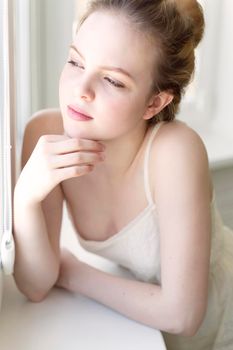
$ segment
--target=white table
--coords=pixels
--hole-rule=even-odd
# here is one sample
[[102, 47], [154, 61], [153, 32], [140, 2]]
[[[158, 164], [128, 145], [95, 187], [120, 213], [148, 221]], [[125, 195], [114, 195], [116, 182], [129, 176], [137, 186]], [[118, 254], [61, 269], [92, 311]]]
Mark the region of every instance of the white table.
[[[0, 315], [0, 350], [121, 350], [166, 350], [164, 341], [161, 332], [125, 317], [119, 313], [93, 300], [78, 294], [72, 294], [61, 289], [56, 289], [52, 290], [45, 300], [39, 303], [31, 303], [18, 291], [12, 277], [4, 277], [4, 286], [2, 308]], [[62, 226], [61, 245], [69, 249], [82, 260], [95, 267], [119, 276], [135, 278], [129, 271], [113, 263], [108, 260], [85, 251], [78, 243], [73, 229], [67, 215], [66, 207], [65, 206]]]
[[[0, 350], [94, 350], [98, 349], [105, 350], [145, 350], [166, 350], [161, 333], [158, 331], [127, 318], [111, 309], [105, 306], [79, 294], [73, 294], [61, 289], [53, 289], [45, 300], [39, 303], [31, 303], [18, 291], [12, 277], [4, 277], [4, 289], [2, 307], [0, 315]], [[127, 273], [117, 267], [114, 272], [119, 275]]]

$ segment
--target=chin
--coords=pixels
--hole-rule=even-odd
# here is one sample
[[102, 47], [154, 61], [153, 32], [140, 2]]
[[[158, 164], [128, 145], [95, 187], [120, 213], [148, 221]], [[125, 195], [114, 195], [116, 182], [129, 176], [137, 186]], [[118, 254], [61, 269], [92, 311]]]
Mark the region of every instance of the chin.
[[89, 138], [87, 134], [87, 133], [84, 132], [79, 130], [71, 130], [67, 128], [64, 128], [64, 133], [67, 137], [72, 138]]
[[75, 127], [64, 125], [64, 135], [65, 135], [70, 138], [74, 138], [91, 139], [89, 140], [95, 139], [93, 133], [90, 132], [90, 130], [85, 130], [85, 128], [79, 127], [81, 128], [77, 127], [79, 126]]

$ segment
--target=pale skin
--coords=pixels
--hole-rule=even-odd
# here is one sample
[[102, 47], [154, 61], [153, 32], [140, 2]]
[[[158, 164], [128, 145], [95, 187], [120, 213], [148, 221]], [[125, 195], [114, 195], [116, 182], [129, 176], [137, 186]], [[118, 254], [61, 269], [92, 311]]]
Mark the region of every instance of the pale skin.
[[[59, 243], [63, 200], [68, 201], [74, 224], [85, 239], [104, 240], [119, 231], [147, 205], [143, 184], [137, 187], [139, 201], [134, 201], [135, 186], [138, 181], [146, 144], [151, 131], [146, 122], [172, 101], [173, 96], [168, 92], [153, 94], [148, 99], [151, 83], [151, 70], [154, 60], [149, 42], [139, 33], [134, 31], [124, 18], [98, 12], [90, 16], [80, 29], [72, 44], [83, 56], [78, 55], [75, 49], [70, 50], [68, 60], [76, 61], [76, 66], [66, 63], [60, 79], [60, 110], [44, 110], [37, 113], [29, 122], [25, 130], [22, 153], [22, 170], [14, 191], [14, 233], [16, 244], [16, 259], [14, 276], [18, 288], [32, 301], [41, 301], [55, 285], [87, 296], [139, 322], [166, 332], [190, 336], [196, 333], [204, 317], [207, 305], [211, 223], [210, 204], [212, 197], [212, 185], [206, 149], [198, 134], [182, 122], [176, 121], [162, 125], [152, 144], [149, 173], [153, 198], [158, 210], [161, 246], [161, 285], [151, 284], [118, 277], [96, 269], [83, 262], [69, 252], [60, 249]], [[89, 122], [78, 122], [69, 118], [66, 108], [68, 104], [75, 104], [94, 118]], [[101, 67], [112, 66], [122, 67], [131, 74], [132, 78], [118, 72]], [[124, 89], [112, 85], [112, 81], [122, 83]], [[124, 207], [126, 200], [132, 210], [126, 211]], [[109, 36], [104, 35], [107, 27]]]

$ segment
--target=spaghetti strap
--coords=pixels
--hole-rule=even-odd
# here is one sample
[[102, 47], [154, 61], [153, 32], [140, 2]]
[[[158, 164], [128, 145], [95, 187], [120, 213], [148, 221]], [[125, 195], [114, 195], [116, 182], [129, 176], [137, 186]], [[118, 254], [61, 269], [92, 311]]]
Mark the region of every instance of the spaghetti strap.
[[148, 199], [149, 204], [154, 204], [153, 198], [151, 193], [149, 179], [149, 162], [150, 152], [152, 144], [154, 137], [162, 124], [165, 122], [163, 120], [155, 125], [152, 131], [146, 148], [144, 162], [144, 185], [147, 201]]

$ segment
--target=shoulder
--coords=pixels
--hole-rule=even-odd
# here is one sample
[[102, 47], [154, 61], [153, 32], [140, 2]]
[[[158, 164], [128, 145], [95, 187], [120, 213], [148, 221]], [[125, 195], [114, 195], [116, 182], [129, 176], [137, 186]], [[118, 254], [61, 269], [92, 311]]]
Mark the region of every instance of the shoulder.
[[[182, 187], [186, 181], [189, 186], [196, 185], [192, 182], [203, 180], [201, 187], [207, 185], [210, 192], [212, 192], [212, 183], [210, 175], [208, 154], [204, 143], [198, 133], [186, 124], [177, 120], [172, 122], [162, 124], [159, 129], [152, 143], [150, 172], [156, 187], [156, 182], [160, 187], [162, 182], [166, 185], [172, 182], [173, 186]], [[212, 195], [210, 194], [210, 199]]]
[[195, 158], [201, 167], [205, 162], [206, 167], [209, 163], [207, 151], [204, 143], [198, 133], [186, 124], [180, 121], [172, 121], [174, 122], [165, 123], [161, 125], [156, 136], [153, 141], [152, 146], [151, 152], [154, 163], [160, 163], [164, 161], [168, 161], [171, 165], [181, 161], [186, 161], [190, 164]]
[[21, 167], [23, 167], [27, 161], [31, 154], [39, 139], [42, 135], [49, 134], [63, 134], [63, 126], [62, 117], [61, 113], [59, 109], [42, 109], [33, 114], [26, 124], [24, 131], [22, 147], [21, 158]]
[[[185, 123], [181, 121], [177, 120], [176, 121], [165, 123], [161, 125], [158, 132], [158, 136], [155, 137], [153, 144], [157, 147], [168, 149], [168, 146], [172, 146], [181, 147], [186, 146], [192, 149], [196, 149], [198, 146], [198, 149], [205, 153], [208, 158], [206, 149], [204, 143], [199, 134]], [[171, 148], [168, 150], [172, 152]]]
[[26, 126], [25, 130], [28, 129], [33, 129], [39, 133], [43, 134], [44, 133], [54, 133], [54, 134], [63, 132], [63, 125], [62, 116], [60, 110], [55, 108], [50, 108], [48, 109], [42, 109], [34, 113], [30, 118], [26, 124]]

